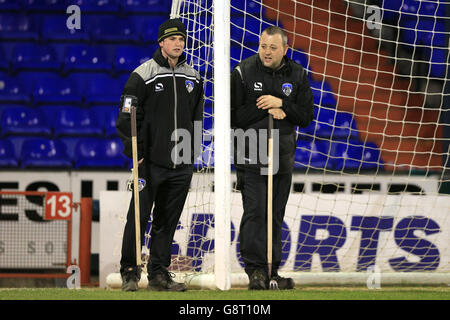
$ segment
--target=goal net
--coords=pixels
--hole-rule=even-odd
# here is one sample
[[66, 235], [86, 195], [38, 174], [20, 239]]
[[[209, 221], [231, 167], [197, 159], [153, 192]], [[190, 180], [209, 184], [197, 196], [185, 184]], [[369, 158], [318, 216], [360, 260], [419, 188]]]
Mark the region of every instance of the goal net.
[[[214, 287], [218, 277], [229, 277], [231, 286], [246, 285], [247, 281], [239, 251], [239, 226], [243, 211], [240, 193], [233, 189], [230, 198], [230, 224], [218, 222], [218, 211], [227, 213], [217, 202], [217, 177], [223, 169], [217, 167], [219, 155], [216, 145], [220, 125], [228, 121], [220, 112], [227, 107], [222, 99], [215, 99], [219, 90], [227, 90], [226, 81], [217, 80], [224, 75], [218, 69], [230, 62], [230, 70], [225, 71], [227, 78], [236, 64], [257, 52], [260, 33], [269, 25], [281, 26], [288, 33], [288, 56], [307, 70], [314, 97], [314, 122], [306, 128], [297, 130], [297, 148], [292, 188], [283, 225], [281, 274], [292, 276], [298, 284], [366, 283], [375, 276], [381, 277], [381, 283], [448, 283], [450, 272], [450, 209], [448, 159], [448, 124], [441, 122], [449, 93], [444, 91], [448, 67], [448, 20], [443, 1], [402, 1], [254, 0], [223, 2], [208, 0], [173, 1], [172, 17], [180, 17], [187, 27], [186, 55], [189, 63], [200, 72], [204, 82], [204, 121], [202, 155], [196, 162], [196, 169], [187, 201], [174, 241], [171, 270], [186, 277], [187, 284]], [[216, 34], [219, 23], [229, 23], [230, 38]], [[218, 11], [228, 10], [220, 21], [213, 20]], [[230, 189], [234, 187], [235, 175], [231, 170]], [[229, 61], [220, 60], [230, 51]], [[214, 48], [225, 43], [225, 50]], [[230, 284], [224, 284], [220, 289], [228, 289]]]

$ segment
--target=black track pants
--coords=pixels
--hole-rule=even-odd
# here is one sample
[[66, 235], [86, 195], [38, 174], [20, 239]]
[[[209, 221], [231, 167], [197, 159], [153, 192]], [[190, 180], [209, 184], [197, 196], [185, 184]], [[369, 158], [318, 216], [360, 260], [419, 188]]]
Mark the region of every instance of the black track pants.
[[[192, 167], [183, 167], [175, 169], [169, 169], [157, 166], [151, 164], [149, 168], [140, 168], [140, 172], [145, 172], [147, 177], [147, 185], [140, 193], [140, 224], [141, 242], [143, 245], [145, 232], [150, 216], [154, 204], [151, 230], [150, 257], [148, 268], [149, 274], [160, 270], [169, 267], [171, 260], [171, 253], [173, 237], [185, 203], [188, 193], [193, 171]], [[134, 195], [131, 200], [127, 216], [122, 245], [121, 272], [129, 267], [136, 267], [135, 225], [134, 206]]]
[[[250, 171], [241, 171], [237, 171], [239, 183], [241, 184], [241, 191], [244, 211], [240, 226], [240, 252], [245, 264], [245, 271], [249, 276], [255, 269], [264, 270], [267, 274], [267, 176], [257, 174]], [[279, 174], [273, 176], [273, 200], [272, 204], [273, 210], [272, 274], [276, 273], [281, 262], [281, 237], [282, 225], [285, 213], [286, 206], [290, 192], [292, 176], [289, 172], [288, 174]]]

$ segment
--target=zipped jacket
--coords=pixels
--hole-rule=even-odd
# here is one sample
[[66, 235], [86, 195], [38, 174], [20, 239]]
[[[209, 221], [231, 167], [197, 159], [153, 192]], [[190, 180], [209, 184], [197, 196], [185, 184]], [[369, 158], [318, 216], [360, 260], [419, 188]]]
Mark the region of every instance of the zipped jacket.
[[[287, 116], [282, 120], [274, 120], [274, 129], [278, 130], [279, 144], [273, 149], [278, 150], [277, 156], [279, 167], [277, 173], [287, 173], [292, 172], [296, 148], [296, 127], [307, 127], [313, 119], [313, 97], [307, 75], [303, 67], [285, 56], [280, 67], [276, 71], [264, 66], [257, 53], [239, 63], [232, 72], [231, 79], [231, 125], [233, 129], [241, 129], [245, 131], [251, 129], [261, 133], [260, 129], [268, 130], [268, 110], [258, 109], [256, 105], [257, 99], [263, 95], [271, 95], [282, 99], [282, 109]], [[263, 158], [251, 159], [249, 152], [249, 146], [263, 146], [268, 144], [261, 144], [259, 140], [263, 137], [258, 135], [256, 141], [252, 135], [247, 135], [245, 154], [240, 156], [246, 161], [242, 163], [237, 163], [238, 153], [243, 150], [236, 150], [239, 145], [235, 140], [234, 164], [239, 169], [260, 170], [261, 167], [267, 167], [267, 161], [261, 161]], [[258, 150], [258, 156], [263, 152], [267, 150]]]
[[[199, 133], [201, 138], [203, 106], [203, 84], [198, 72], [186, 63], [185, 55], [180, 56], [177, 64], [173, 70], [170, 66], [168, 60], [162, 54], [159, 47], [151, 59], [137, 67], [131, 74], [123, 89], [120, 108], [122, 108], [124, 97], [128, 95], [137, 97], [136, 120], [137, 126], [138, 158], [166, 168], [175, 168], [179, 166], [192, 165], [194, 160], [200, 152], [201, 143], [195, 143], [194, 134], [194, 120], [200, 126]], [[124, 145], [124, 154], [128, 157], [132, 158], [130, 114], [120, 111], [116, 123], [117, 132]], [[187, 161], [180, 161], [187, 150], [180, 147], [182, 141], [187, 135], [180, 136], [182, 132], [189, 133], [191, 140], [191, 158]]]

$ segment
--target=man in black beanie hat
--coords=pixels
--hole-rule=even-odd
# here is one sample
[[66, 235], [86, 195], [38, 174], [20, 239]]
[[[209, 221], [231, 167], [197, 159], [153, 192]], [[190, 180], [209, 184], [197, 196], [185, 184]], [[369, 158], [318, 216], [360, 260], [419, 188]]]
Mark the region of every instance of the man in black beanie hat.
[[[124, 154], [132, 158], [130, 123], [130, 114], [126, 112], [126, 101], [136, 101], [136, 117], [138, 145], [139, 177], [148, 183], [140, 192], [140, 239], [143, 239], [153, 205], [153, 216], [151, 228], [150, 255], [147, 267], [149, 284], [147, 289], [162, 291], [183, 291], [187, 289], [185, 284], [173, 281], [173, 273], [168, 271], [171, 261], [173, 237], [186, 200], [193, 172], [193, 163], [200, 151], [202, 141], [194, 141], [194, 129], [199, 130], [201, 138], [203, 107], [203, 84], [198, 72], [188, 65], [183, 54], [187, 33], [184, 24], [178, 19], [170, 19], [159, 25], [158, 40], [160, 47], [155, 52], [152, 59], [145, 62], [132, 72], [123, 90], [116, 126], [119, 135], [124, 145]], [[122, 244], [121, 269], [122, 291], [137, 291], [142, 267], [136, 265], [134, 204], [133, 197], [129, 206]], [[178, 136], [180, 131], [189, 132], [191, 139], [191, 150], [182, 149], [178, 144], [186, 138]]]

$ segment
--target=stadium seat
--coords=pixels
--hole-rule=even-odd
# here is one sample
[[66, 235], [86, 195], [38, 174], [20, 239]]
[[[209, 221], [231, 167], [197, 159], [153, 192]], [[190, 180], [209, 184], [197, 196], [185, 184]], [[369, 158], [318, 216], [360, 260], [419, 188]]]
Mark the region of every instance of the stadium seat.
[[[65, 12], [69, 4], [68, 4], [67, 0], [23, 0], [24, 7], [28, 10], [31, 11], [54, 11]], [[70, 4], [72, 4], [71, 1]]]
[[72, 168], [72, 161], [68, 158], [64, 144], [59, 141], [41, 138], [34, 138], [25, 141], [22, 146], [21, 159], [21, 168], [29, 168], [33, 167], [38, 168]]
[[106, 54], [102, 48], [98, 46], [90, 46], [81, 44], [79, 45], [71, 45], [66, 48], [64, 63], [64, 72], [67, 73], [79, 71], [111, 71], [111, 64], [107, 60]]
[[263, 5], [260, 2], [252, 1], [233, 0], [230, 2], [231, 10], [231, 14], [234, 15], [242, 15], [245, 13], [249, 14], [258, 15], [261, 13], [264, 13], [265, 9]]
[[20, 80], [16, 77], [9, 77], [8, 75], [0, 73], [0, 103], [30, 103], [30, 95], [25, 90], [23, 85]]
[[34, 81], [32, 97], [35, 104], [44, 104], [49, 103], [65, 104], [82, 103], [82, 97], [78, 94], [77, 89], [72, 81], [67, 78], [63, 78], [55, 75], [48, 75], [38, 78]]
[[158, 29], [160, 24], [167, 20], [167, 17], [159, 16], [154, 16], [150, 17], [148, 16], [144, 16], [140, 19], [135, 19], [134, 24], [135, 22], [135, 29], [138, 30], [139, 34], [141, 38], [144, 43], [157, 43], [158, 37]]
[[122, 10], [125, 14], [140, 13], [162, 13], [167, 15], [166, 19], [168, 18], [170, 11], [171, 2], [163, 0], [127, 0], [122, 3]]
[[313, 95], [314, 100], [314, 104], [317, 106], [322, 106], [335, 108], [337, 102], [334, 96], [331, 86], [326, 82], [316, 81], [310, 80], [310, 84]]
[[94, 106], [90, 108], [90, 109], [94, 118], [96, 118], [103, 129], [106, 137], [110, 138], [117, 137], [116, 121], [119, 111], [119, 106]]
[[94, 119], [92, 115], [89, 110], [77, 108], [78, 107], [61, 106], [56, 113], [55, 118], [53, 123], [54, 133], [54, 137], [58, 138], [66, 136], [99, 136], [103, 135], [103, 131], [99, 123], [98, 119]]
[[120, 8], [119, 3], [124, 1], [116, 0], [72, 0], [71, 3], [80, 7], [81, 12], [92, 13], [115, 13], [119, 12]]
[[[88, 32], [89, 28], [87, 21], [86, 21], [82, 17], [81, 22], [81, 29], [69, 29], [66, 25], [68, 16], [64, 15], [59, 16], [48, 16], [43, 20], [41, 30], [42, 39], [45, 41], [89, 41], [90, 37]], [[64, 7], [64, 12], [66, 10]]]
[[444, 49], [432, 49], [432, 53], [431, 51], [429, 62], [430, 60], [429, 75], [432, 77], [445, 78], [445, 77], [447, 70], [447, 63], [446, 61], [448, 53], [448, 50]]
[[10, 61], [8, 57], [6, 55], [4, 48], [0, 46], [0, 57], [2, 57], [4, 58], [0, 60], [0, 70], [9, 70], [10, 66]]
[[60, 71], [61, 63], [59, 62], [55, 52], [50, 46], [43, 46], [37, 45], [33, 43], [17, 44], [13, 50], [12, 61], [12, 71], [17, 72], [23, 70], [47, 70]]
[[307, 54], [303, 51], [299, 49], [291, 50], [293, 49], [289, 48], [286, 55], [291, 58], [291, 59], [297, 63], [302, 65], [305, 70], [310, 70], [309, 61], [308, 63], [308, 58]]
[[16, 167], [18, 166], [18, 162], [14, 149], [12, 142], [6, 139], [2, 139], [1, 141], [0, 139], [0, 167]]
[[2, 13], [0, 16], [0, 40], [5, 41], [5, 40], [24, 41], [35, 41], [39, 40], [39, 34], [32, 30], [38, 30], [36, 26], [32, 25], [31, 19], [25, 14], [8, 13]]
[[4, 11], [8, 10], [9, 11], [13, 11], [13, 10], [17, 11], [22, 8], [22, 3], [21, 1], [13, 0], [0, 0], [0, 11]]
[[382, 169], [383, 166], [379, 149], [374, 143], [367, 142], [363, 143], [357, 140], [352, 140], [347, 143], [347, 141], [336, 141], [332, 142], [331, 150], [333, 166], [335, 170], [341, 170], [345, 169], [352, 170], [357, 170]]
[[238, 63], [247, 58], [257, 53], [256, 52], [256, 51], [249, 49], [245, 47], [237, 46], [231, 46], [230, 49], [231, 63], [235, 62], [234, 66], [232, 66], [232, 68]]
[[[112, 78], [105, 74], [98, 74], [74, 73], [69, 77], [75, 84], [78, 90], [83, 94], [85, 103], [89, 105], [98, 104], [110, 105], [119, 103], [124, 84], [120, 78]], [[128, 77], [130, 75], [124, 75]]]
[[412, 45], [420, 45], [428, 46], [446, 47], [446, 40], [445, 27], [445, 23], [442, 19], [438, 19], [419, 17], [418, 20], [416, 16], [408, 18], [403, 19], [401, 24], [402, 28], [402, 37], [405, 42]]
[[389, 21], [396, 22], [398, 18], [400, 13], [400, 9], [401, 9], [403, 4], [403, 0], [383, 0], [382, 3], [383, 12], [382, 15], [384, 21]]
[[301, 169], [317, 169], [332, 168], [332, 162], [328, 159], [329, 151], [329, 145], [330, 145], [328, 141], [315, 139], [311, 141], [297, 140], [297, 149], [295, 155], [295, 161], [294, 168]]
[[134, 18], [120, 18], [112, 16], [103, 17], [97, 17], [90, 26], [91, 34], [91, 39], [96, 42], [128, 42], [126, 43], [135, 42], [139, 42], [140, 38], [139, 32], [135, 28], [135, 26], [131, 20]]
[[153, 52], [156, 47], [151, 49], [146, 47], [128, 46], [119, 46], [116, 50], [115, 57], [113, 65], [115, 72], [119, 73], [124, 72], [129, 73], [139, 66], [141, 64], [153, 57]]
[[79, 141], [75, 149], [75, 169], [88, 168], [124, 168], [128, 166], [128, 159], [122, 154], [123, 146], [117, 139], [106, 140], [91, 138], [86, 138]]
[[52, 134], [51, 130], [44, 119], [43, 115], [40, 111], [25, 107], [18, 106], [9, 108], [3, 111], [1, 121], [1, 132], [3, 137], [13, 135], [26, 135], [49, 136]]
[[358, 139], [359, 133], [356, 127], [356, 123], [353, 118], [352, 115], [346, 112], [339, 112], [333, 109], [319, 108], [317, 116], [313, 122], [312, 127], [311, 125], [307, 127], [307, 131], [311, 136], [315, 135], [322, 138], [331, 139]]

